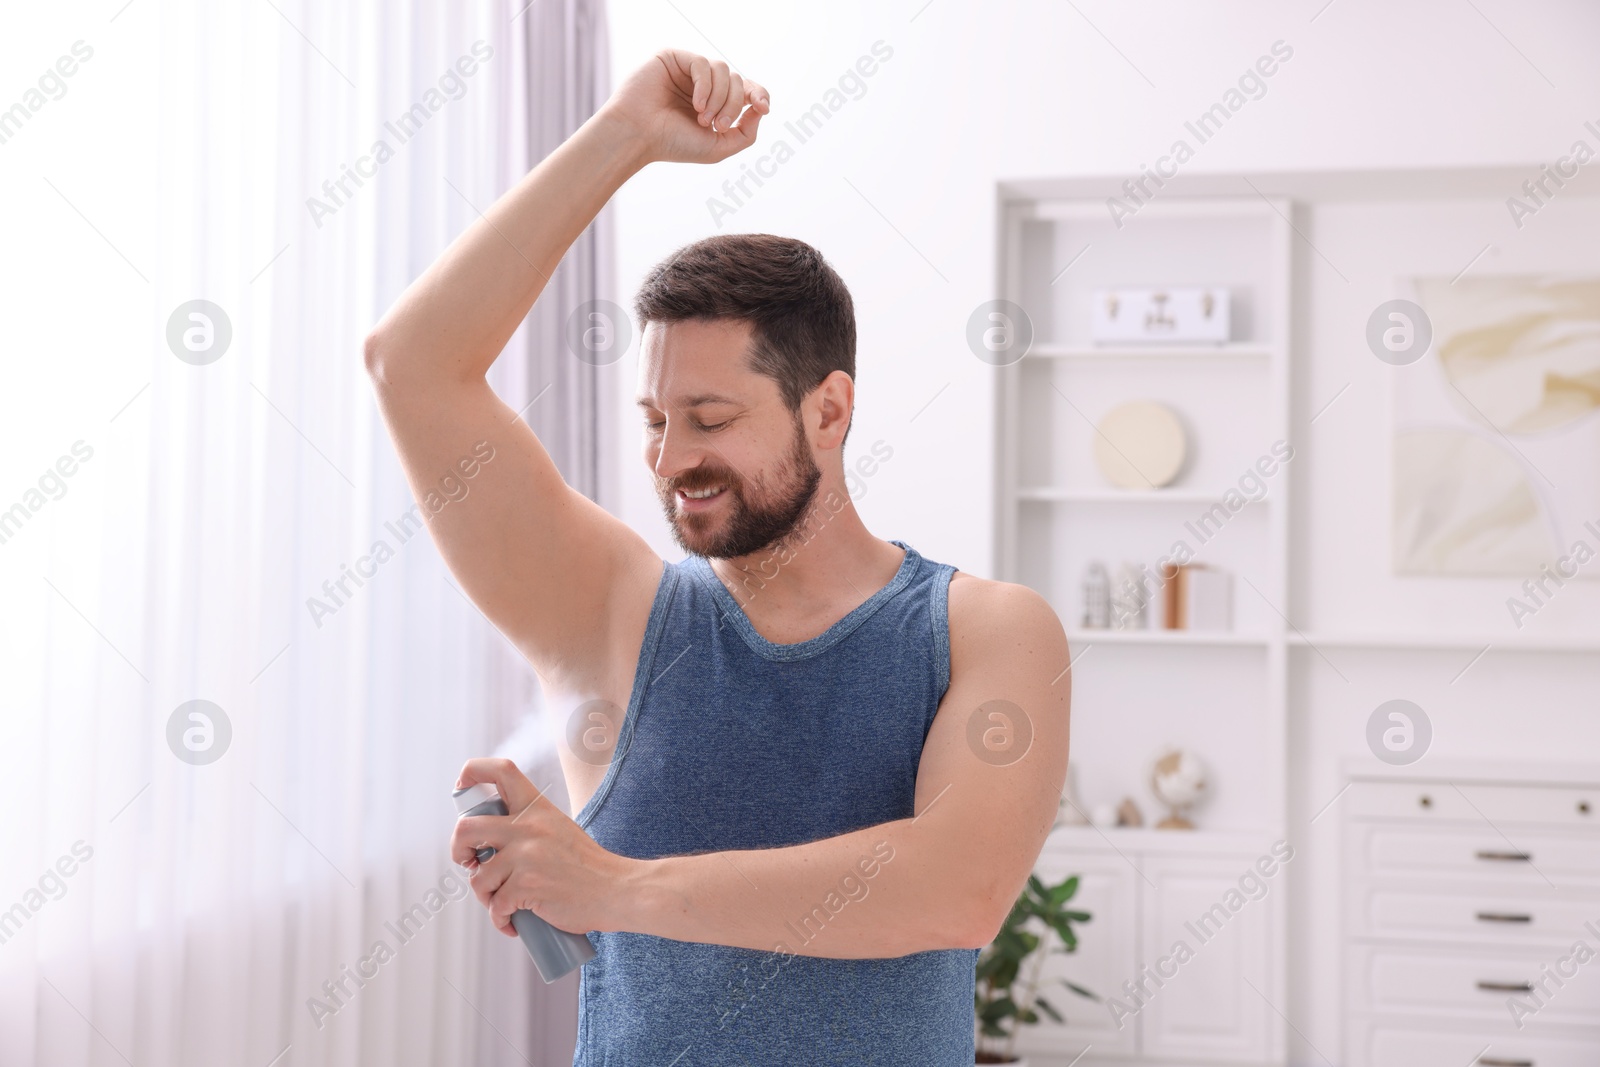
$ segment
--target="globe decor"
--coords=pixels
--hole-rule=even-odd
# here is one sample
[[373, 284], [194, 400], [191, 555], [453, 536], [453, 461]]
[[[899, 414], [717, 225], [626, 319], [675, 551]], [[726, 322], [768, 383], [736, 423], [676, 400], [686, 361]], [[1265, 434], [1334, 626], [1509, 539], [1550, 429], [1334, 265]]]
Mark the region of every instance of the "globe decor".
[[[978, 1030], [975, 1064], [1022, 1064], [1015, 1056], [1015, 1041], [1020, 1027], [1039, 1023], [1042, 1014], [1061, 1024], [1064, 1016], [1040, 992], [1044, 964], [1051, 953], [1074, 953], [1078, 940], [1072, 925], [1090, 921], [1091, 914], [1067, 907], [1079, 886], [1079, 876], [1073, 876], [1056, 885], [1048, 886], [1032, 873], [993, 942], [980, 953], [976, 968], [975, 1009]], [[1054, 981], [1083, 997], [1099, 1003], [1099, 996], [1060, 977]]]
[[1187, 812], [1207, 796], [1209, 785], [1204, 765], [1193, 753], [1177, 749], [1168, 749], [1158, 756], [1151, 768], [1150, 787], [1155, 796], [1169, 808], [1169, 815], [1156, 824], [1156, 829], [1195, 829], [1194, 823], [1187, 817]]

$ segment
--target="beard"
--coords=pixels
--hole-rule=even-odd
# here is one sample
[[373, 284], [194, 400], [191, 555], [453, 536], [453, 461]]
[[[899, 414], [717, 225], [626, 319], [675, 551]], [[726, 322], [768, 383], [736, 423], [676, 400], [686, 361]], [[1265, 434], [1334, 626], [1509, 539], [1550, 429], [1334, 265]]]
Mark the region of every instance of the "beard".
[[[757, 476], [751, 485], [729, 468], [704, 463], [672, 480], [656, 478], [656, 489], [674, 541], [687, 552], [710, 559], [731, 559], [754, 554], [792, 535], [810, 509], [821, 480], [821, 472], [812, 455], [798, 416], [791, 448], [774, 470], [770, 489], [765, 476]], [[675, 502], [678, 490], [694, 491], [723, 485], [724, 515], [680, 513]]]

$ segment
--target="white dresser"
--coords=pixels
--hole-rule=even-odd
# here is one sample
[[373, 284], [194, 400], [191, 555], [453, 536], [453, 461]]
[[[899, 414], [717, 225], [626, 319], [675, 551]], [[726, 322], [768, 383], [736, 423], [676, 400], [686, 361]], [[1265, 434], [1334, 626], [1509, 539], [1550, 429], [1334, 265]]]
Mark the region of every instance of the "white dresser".
[[1600, 1064], [1600, 780], [1539, 781], [1472, 778], [1434, 773], [1353, 778], [1339, 804], [1343, 812], [1345, 1060], [1349, 1067], [1593, 1067]]

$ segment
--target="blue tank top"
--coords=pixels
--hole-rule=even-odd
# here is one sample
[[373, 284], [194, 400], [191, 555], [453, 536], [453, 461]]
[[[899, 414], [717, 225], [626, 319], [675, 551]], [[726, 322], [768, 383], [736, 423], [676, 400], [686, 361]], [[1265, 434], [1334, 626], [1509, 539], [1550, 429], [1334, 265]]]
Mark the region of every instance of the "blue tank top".
[[[911, 816], [921, 750], [950, 677], [947, 596], [953, 567], [928, 561], [900, 540], [905, 556], [892, 580], [819, 636], [794, 644], [765, 640], [702, 557], [666, 564], [650, 613], [630, 700], [608, 772], [576, 820], [603, 848], [634, 858], [796, 845]], [[890, 959], [832, 959], [798, 954], [832, 914], [871, 893], [871, 876], [893, 857], [867, 847], [858, 871], [841, 871], [841, 888], [775, 933], [789, 953], [679, 941], [632, 933], [589, 933], [599, 955], [581, 969], [576, 1067], [839, 1067], [970, 1067], [974, 1060], [975, 949], [932, 950]]]

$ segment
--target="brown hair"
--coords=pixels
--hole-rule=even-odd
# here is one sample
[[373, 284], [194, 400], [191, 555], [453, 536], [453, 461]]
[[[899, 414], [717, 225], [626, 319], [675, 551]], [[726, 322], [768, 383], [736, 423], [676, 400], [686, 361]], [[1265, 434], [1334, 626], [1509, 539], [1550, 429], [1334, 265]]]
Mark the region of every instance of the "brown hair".
[[686, 246], [653, 268], [643, 281], [633, 308], [641, 330], [651, 321], [668, 323], [696, 319], [732, 319], [750, 322], [753, 334], [748, 357], [750, 369], [775, 380], [790, 412], [798, 412], [802, 400], [836, 369], [855, 377], [856, 331], [852, 298], [843, 281], [815, 248], [800, 240], [767, 234], [732, 234], [709, 237]]

